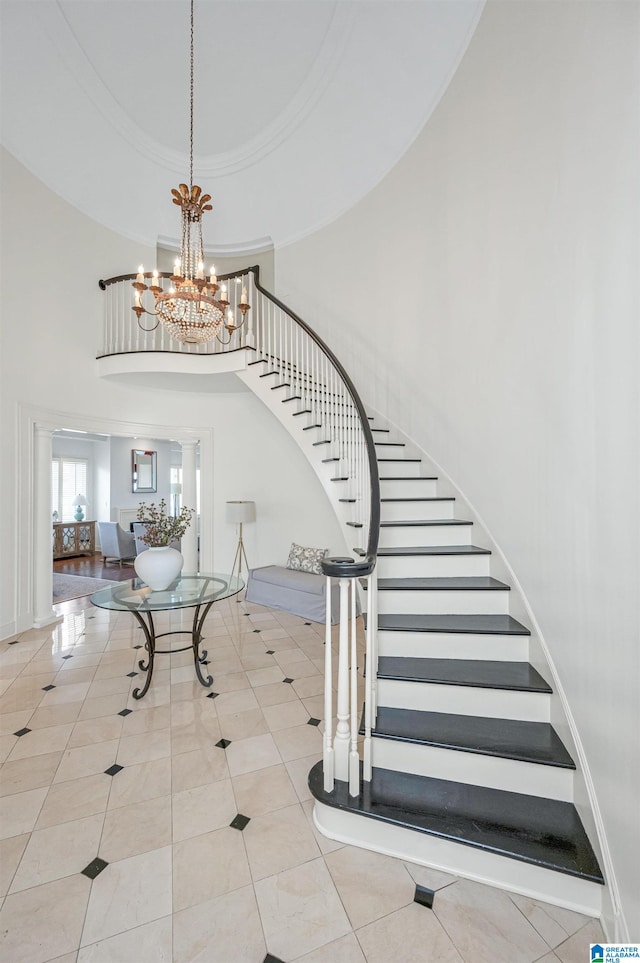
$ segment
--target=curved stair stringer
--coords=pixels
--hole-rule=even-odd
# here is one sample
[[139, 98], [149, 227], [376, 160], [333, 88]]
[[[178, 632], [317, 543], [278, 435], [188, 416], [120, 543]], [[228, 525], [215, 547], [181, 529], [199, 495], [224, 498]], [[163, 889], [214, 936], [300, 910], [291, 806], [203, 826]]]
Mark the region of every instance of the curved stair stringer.
[[498, 541], [492, 535], [490, 529], [473, 503], [456, 484], [441, 464], [417, 444], [395, 423], [375, 410], [371, 405], [366, 405], [378, 426], [388, 428], [392, 437], [405, 443], [408, 448], [422, 458], [426, 473], [438, 476], [438, 494], [456, 498], [457, 513], [474, 522], [474, 542], [492, 552], [489, 563], [491, 575], [510, 585], [509, 612], [516, 619], [531, 627], [528, 661], [551, 683], [552, 691], [550, 698], [550, 721], [575, 762], [573, 777], [573, 801], [606, 879], [606, 886], [599, 888], [603, 899], [595, 902], [600, 909], [592, 915], [602, 914], [604, 929], [614, 939], [623, 939], [626, 929], [621, 922], [620, 899], [605, 828], [586, 754], [568, 699], [550, 650], [535, 614], [517, 575]]
[[268, 367], [259, 363], [249, 363], [244, 370], [236, 370], [235, 374], [262, 402], [287, 431], [305, 456], [321, 484], [338, 521], [343, 535], [348, 554], [351, 554], [349, 546], [352, 535], [347, 525], [350, 518], [350, 512], [347, 506], [339, 500], [339, 496], [344, 493], [332, 481], [336, 469], [323, 461], [324, 453], [322, 447], [315, 444], [317, 440], [317, 432], [313, 430], [302, 430], [310, 426], [310, 414], [300, 412], [300, 405], [294, 400], [290, 400], [289, 390], [272, 390], [275, 385], [271, 378], [259, 377]]

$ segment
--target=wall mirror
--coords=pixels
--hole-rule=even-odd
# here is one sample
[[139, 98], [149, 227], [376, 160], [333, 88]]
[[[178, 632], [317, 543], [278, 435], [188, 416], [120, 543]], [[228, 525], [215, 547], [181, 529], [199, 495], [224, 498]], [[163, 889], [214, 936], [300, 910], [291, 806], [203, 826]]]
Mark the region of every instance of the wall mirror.
[[132, 450], [132, 491], [135, 493], [153, 493], [157, 492], [157, 451]]

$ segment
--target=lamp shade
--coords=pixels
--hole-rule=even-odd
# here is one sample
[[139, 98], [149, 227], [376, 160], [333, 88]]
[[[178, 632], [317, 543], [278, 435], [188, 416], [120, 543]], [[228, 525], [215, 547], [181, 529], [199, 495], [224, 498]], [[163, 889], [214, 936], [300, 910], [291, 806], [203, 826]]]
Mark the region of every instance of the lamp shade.
[[178, 495], [182, 494], [182, 483], [171, 483], [170, 489], [171, 495]]
[[256, 516], [255, 501], [236, 500], [227, 502], [227, 520], [236, 523], [242, 523], [255, 521]]
[[88, 503], [84, 495], [79, 494], [73, 499], [72, 504], [74, 506], [86, 506]]

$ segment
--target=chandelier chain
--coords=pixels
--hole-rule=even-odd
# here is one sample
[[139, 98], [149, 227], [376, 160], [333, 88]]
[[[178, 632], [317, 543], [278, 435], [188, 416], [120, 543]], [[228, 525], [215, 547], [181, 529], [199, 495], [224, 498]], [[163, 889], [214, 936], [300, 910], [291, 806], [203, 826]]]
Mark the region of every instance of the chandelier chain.
[[190, 189], [193, 185], [193, 143], [194, 121], [194, 0], [190, 0], [190, 181], [189, 183]]

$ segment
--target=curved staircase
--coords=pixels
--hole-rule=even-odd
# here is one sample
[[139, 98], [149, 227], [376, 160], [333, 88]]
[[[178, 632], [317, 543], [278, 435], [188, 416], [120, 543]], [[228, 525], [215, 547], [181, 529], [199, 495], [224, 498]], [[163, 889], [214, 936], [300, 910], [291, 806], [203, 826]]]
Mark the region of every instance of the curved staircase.
[[[439, 493], [438, 477], [424, 473], [421, 457], [377, 418], [365, 425], [360, 400], [306, 344], [306, 336], [331, 353], [296, 316], [259, 286], [256, 269], [251, 268], [257, 309], [256, 340], [237, 353], [236, 374], [254, 391], [288, 429], [313, 466], [347, 534], [360, 543], [352, 551], [370, 566], [336, 564], [332, 573], [351, 585], [362, 571], [361, 589], [368, 604], [366, 679], [362, 679], [362, 645], [359, 637], [357, 681], [355, 633], [349, 645], [349, 612], [344, 612], [335, 654], [327, 647], [326, 717], [332, 716], [332, 657], [339, 667], [336, 737], [332, 742], [333, 720], [325, 738], [325, 757], [310, 772], [309, 784], [315, 799], [314, 822], [325, 835], [479, 880], [595, 916], [600, 915], [603, 874], [573, 802], [575, 764], [550, 721], [551, 686], [529, 662], [530, 630], [510, 615], [511, 586], [491, 576], [491, 554], [469, 520], [457, 516], [455, 496]], [[372, 526], [377, 526], [377, 484], [369, 492], [366, 455], [374, 443], [381, 498], [378, 555], [371, 558]], [[333, 749], [341, 740], [345, 764], [333, 775]], [[357, 728], [364, 739], [364, 763], [358, 764]], [[363, 686], [369, 701], [360, 721], [360, 708]]]

